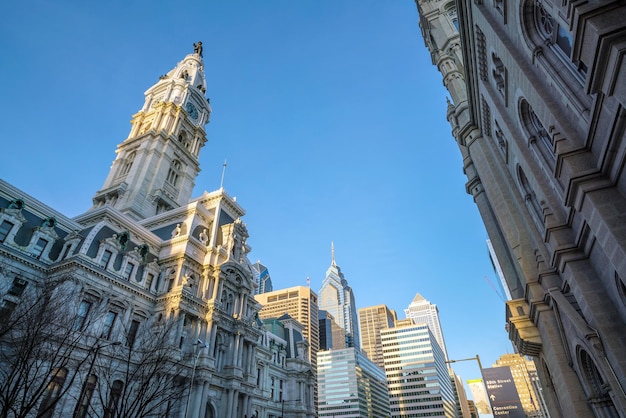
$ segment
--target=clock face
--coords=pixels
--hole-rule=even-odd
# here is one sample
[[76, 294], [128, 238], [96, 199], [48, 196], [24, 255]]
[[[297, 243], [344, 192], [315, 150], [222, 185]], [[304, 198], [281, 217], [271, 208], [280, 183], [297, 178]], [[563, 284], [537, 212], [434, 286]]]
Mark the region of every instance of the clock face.
[[196, 107], [191, 103], [189, 101], [186, 105], [186, 110], [189, 115], [192, 119], [196, 119], [198, 116], [198, 111]]

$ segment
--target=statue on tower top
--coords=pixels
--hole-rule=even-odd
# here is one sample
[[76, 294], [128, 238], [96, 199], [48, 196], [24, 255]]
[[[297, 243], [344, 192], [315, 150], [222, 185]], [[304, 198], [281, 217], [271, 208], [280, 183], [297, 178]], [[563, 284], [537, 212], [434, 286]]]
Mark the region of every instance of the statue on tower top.
[[200, 41], [197, 42], [199, 43], [194, 43], [194, 52], [202, 57], [202, 50], [203, 52], [202, 42]]

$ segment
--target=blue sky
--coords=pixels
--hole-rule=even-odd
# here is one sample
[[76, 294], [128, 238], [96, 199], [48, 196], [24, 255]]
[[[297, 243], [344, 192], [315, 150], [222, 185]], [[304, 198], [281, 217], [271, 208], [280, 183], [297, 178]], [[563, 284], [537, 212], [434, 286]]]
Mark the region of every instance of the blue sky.
[[[194, 48], [192, 43], [203, 40], [205, 69], [213, 113], [207, 129], [208, 142], [200, 154], [201, 169], [193, 196], [219, 188], [223, 162], [227, 159], [224, 187], [245, 208], [252, 262], [258, 260], [269, 267], [275, 288], [306, 284], [307, 276], [317, 291], [331, 260], [331, 242], [335, 242], [336, 260], [354, 290], [359, 308], [383, 303], [398, 311], [400, 317], [417, 292], [438, 305], [450, 359], [479, 356], [487, 367], [503, 353], [512, 351], [505, 332], [504, 304], [488, 281], [497, 282], [485, 245], [487, 236], [471, 196], [466, 194], [461, 159], [446, 118], [446, 92], [421, 38], [416, 7], [412, 0], [376, 1], [210, 1], [166, 2], [136, 1], [85, 2], [35, 0], [0, 4], [0, 73], [3, 83], [0, 119], [2, 130], [2, 178], [71, 217], [88, 210], [93, 195], [103, 184], [118, 144], [128, 136], [130, 117], [142, 107], [144, 92]], [[466, 380], [477, 376], [475, 362], [456, 363], [455, 370]]]

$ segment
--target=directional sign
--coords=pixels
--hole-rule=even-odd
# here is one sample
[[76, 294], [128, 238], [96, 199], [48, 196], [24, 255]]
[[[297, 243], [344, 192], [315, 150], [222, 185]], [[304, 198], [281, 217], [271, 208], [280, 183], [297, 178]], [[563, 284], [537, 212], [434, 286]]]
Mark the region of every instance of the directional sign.
[[526, 416], [519, 398], [519, 395], [513, 379], [510, 367], [504, 366], [502, 367], [487, 368], [482, 370], [483, 377], [492, 408], [494, 417], [519, 418], [525, 418]]

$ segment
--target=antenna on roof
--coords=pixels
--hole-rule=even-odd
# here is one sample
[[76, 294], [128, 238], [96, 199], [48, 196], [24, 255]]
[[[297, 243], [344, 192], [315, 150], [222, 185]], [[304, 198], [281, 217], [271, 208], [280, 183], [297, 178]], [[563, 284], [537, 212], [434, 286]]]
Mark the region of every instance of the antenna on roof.
[[306, 279], [307, 287], [310, 288], [310, 278], [308, 275]]
[[224, 188], [223, 187], [223, 184], [225, 172], [227, 166], [226, 159], [225, 160], [223, 164], [222, 177], [221, 175], [220, 189]]

